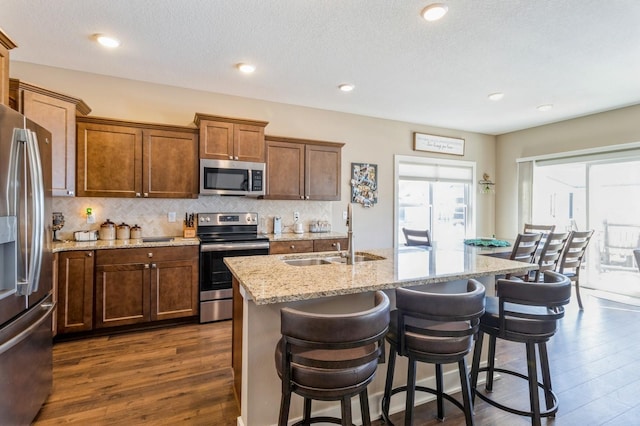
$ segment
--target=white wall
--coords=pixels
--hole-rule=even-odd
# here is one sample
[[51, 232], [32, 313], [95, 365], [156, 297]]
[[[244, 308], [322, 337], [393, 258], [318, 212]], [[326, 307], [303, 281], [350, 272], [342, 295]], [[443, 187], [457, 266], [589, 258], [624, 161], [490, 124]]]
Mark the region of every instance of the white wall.
[[513, 236], [519, 231], [517, 221], [517, 175], [516, 160], [520, 158], [628, 143], [640, 141], [640, 105], [628, 107], [565, 121], [502, 135], [497, 137], [496, 154], [496, 212], [496, 235], [504, 237]]
[[[477, 181], [485, 172], [495, 177], [495, 137], [486, 135], [310, 108], [173, 87], [17, 62], [11, 62], [11, 77], [82, 99], [92, 108], [91, 115], [138, 121], [183, 125], [192, 123], [195, 112], [268, 121], [266, 134], [341, 142], [345, 143], [342, 154], [342, 202], [329, 202], [329, 215], [335, 232], [346, 231], [341, 218], [350, 196], [350, 162], [364, 162], [378, 164], [379, 203], [372, 208], [355, 207], [354, 233], [357, 239], [357, 248], [390, 247], [393, 243], [393, 163], [393, 154], [428, 156], [477, 162]], [[464, 157], [419, 153], [412, 150], [412, 135], [414, 131], [466, 139]], [[478, 194], [477, 235], [490, 235], [494, 233], [494, 196]], [[290, 217], [294, 209], [304, 212], [307, 207], [294, 201], [272, 204], [249, 203], [251, 208], [255, 207], [261, 215], [281, 214], [285, 219]], [[80, 226], [82, 217], [78, 211], [78, 200], [68, 201], [57, 199], [54, 205], [60, 209], [68, 208], [71, 223], [67, 229], [73, 231], [72, 226]], [[212, 201], [200, 199], [195, 205], [190, 201], [168, 201], [164, 204], [149, 204], [164, 210], [170, 202], [170, 208], [193, 208], [200, 209], [205, 202], [208, 208]], [[135, 209], [143, 210], [146, 204], [132, 203]], [[241, 201], [232, 203], [238, 210], [244, 207]], [[158, 220], [163, 220], [165, 212], [155, 213]], [[105, 208], [117, 204], [104, 199]], [[267, 213], [261, 211], [262, 206], [268, 206]], [[303, 215], [303, 221], [314, 219]], [[114, 220], [128, 220], [123, 214], [122, 219], [110, 218]]]

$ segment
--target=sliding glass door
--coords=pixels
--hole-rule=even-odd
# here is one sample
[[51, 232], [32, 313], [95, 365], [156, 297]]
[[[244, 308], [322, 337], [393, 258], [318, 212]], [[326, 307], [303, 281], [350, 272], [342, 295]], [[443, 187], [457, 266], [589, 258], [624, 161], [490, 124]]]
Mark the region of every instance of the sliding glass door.
[[640, 274], [633, 256], [633, 249], [640, 247], [640, 161], [636, 158], [614, 158], [577, 161], [562, 164], [558, 161], [537, 163], [534, 172], [532, 219], [534, 223], [555, 224], [557, 229], [577, 230], [594, 229], [595, 232], [590, 244], [587, 260], [585, 280], [580, 282], [584, 286], [616, 293], [640, 297]]

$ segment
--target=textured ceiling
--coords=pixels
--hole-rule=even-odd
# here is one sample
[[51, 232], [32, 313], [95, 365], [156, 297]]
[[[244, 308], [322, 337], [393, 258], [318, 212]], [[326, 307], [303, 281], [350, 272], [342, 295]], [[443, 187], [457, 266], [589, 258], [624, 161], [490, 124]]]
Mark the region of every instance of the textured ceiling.
[[[10, 53], [15, 60], [208, 91], [489, 134], [499, 134], [640, 103], [640, 0], [448, 0], [449, 12], [440, 22], [426, 23], [419, 13], [430, 1], [399, 0], [0, 0], [0, 26], [20, 46]], [[111, 33], [123, 41], [119, 50], [105, 51], [90, 40], [94, 33]], [[240, 75], [233, 66], [239, 62], [253, 62], [258, 68], [252, 76]], [[356, 84], [353, 93], [341, 93], [336, 86], [345, 82]], [[487, 94], [504, 91], [504, 100], [489, 102]], [[536, 106], [551, 103], [553, 110], [541, 113]]]

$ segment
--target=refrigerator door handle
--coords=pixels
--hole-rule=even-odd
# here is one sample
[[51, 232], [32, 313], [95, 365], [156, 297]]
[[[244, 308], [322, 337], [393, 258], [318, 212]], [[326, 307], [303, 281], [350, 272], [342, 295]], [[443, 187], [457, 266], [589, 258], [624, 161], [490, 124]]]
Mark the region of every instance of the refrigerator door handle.
[[4, 353], [31, 335], [31, 333], [39, 327], [49, 316], [55, 307], [55, 303], [49, 302], [43, 302], [40, 306], [44, 311], [39, 317], [39, 318], [26, 328], [19, 333], [6, 341], [0, 344], [0, 354]]
[[[9, 163], [9, 187], [7, 192], [9, 216], [16, 216], [20, 225], [21, 220], [21, 199], [19, 191], [26, 191], [25, 173], [20, 166], [26, 162], [25, 155], [25, 146], [26, 142], [25, 129], [19, 128], [14, 128], [12, 138]], [[28, 263], [24, 245], [26, 242], [22, 235], [26, 230], [18, 225], [16, 239], [17, 268], [16, 273], [16, 290], [18, 295], [25, 295], [28, 291]]]
[[26, 130], [27, 151], [29, 162], [29, 169], [31, 177], [32, 189], [32, 193], [31, 215], [33, 219], [33, 227], [31, 236], [32, 240], [31, 242], [30, 263], [28, 274], [28, 295], [38, 290], [43, 252], [44, 222], [44, 187], [42, 167], [37, 138], [36, 133], [30, 130]]

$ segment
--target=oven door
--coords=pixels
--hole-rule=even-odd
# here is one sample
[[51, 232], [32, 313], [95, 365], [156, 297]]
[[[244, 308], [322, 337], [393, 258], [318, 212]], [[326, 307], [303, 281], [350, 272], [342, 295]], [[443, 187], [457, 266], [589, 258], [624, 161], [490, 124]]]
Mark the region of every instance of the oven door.
[[224, 257], [263, 255], [268, 254], [269, 248], [268, 240], [258, 242], [202, 243], [200, 253], [200, 323], [232, 318], [232, 275], [224, 263]]

